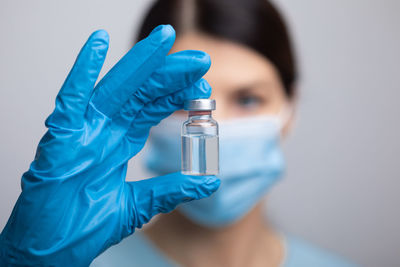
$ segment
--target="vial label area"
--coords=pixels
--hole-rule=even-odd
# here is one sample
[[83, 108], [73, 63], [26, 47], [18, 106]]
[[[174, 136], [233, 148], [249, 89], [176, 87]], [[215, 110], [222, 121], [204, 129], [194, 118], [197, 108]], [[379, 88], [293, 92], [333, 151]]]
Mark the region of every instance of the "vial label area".
[[219, 166], [218, 161], [219, 153], [218, 136], [212, 135], [182, 135], [182, 173], [186, 175], [214, 175], [218, 174], [219, 170]]

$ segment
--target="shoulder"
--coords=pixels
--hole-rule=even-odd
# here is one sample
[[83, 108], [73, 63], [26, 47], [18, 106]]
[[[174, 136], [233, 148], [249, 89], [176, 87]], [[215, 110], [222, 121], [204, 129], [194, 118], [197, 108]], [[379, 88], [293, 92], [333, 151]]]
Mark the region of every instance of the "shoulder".
[[100, 267], [117, 266], [121, 267], [130, 266], [151, 267], [155, 266], [160, 267], [171, 267], [176, 266], [159, 251], [141, 231], [137, 231], [132, 235], [126, 238], [119, 243], [111, 247], [98, 256], [91, 264], [90, 267]]
[[291, 236], [285, 236], [286, 250], [286, 257], [283, 267], [304, 266], [331, 267], [354, 267], [358, 265], [352, 263], [341, 257], [331, 252], [315, 246], [308, 242], [298, 238]]

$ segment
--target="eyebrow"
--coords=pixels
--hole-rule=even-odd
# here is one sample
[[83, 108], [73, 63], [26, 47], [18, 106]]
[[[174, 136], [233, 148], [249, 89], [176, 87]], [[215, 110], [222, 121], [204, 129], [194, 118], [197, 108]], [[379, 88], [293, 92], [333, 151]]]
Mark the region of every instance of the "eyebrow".
[[242, 91], [251, 90], [251, 89], [263, 87], [263, 89], [270, 89], [273, 87], [273, 83], [267, 81], [259, 80], [261, 81], [251, 82], [253, 83], [244, 84], [236, 86], [234, 87], [235, 91]]

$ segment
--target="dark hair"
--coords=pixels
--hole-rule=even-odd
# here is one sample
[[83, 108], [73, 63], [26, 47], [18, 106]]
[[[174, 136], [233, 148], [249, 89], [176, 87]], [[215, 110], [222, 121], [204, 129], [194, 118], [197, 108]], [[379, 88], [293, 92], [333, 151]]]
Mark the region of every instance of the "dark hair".
[[297, 72], [293, 50], [286, 25], [282, 16], [270, 1], [264, 0], [157, 0], [149, 10], [139, 31], [138, 39], [142, 39], [146, 37], [154, 27], [160, 24], [171, 24], [175, 29], [178, 34], [188, 30], [194, 29], [210, 35], [229, 40], [245, 45], [263, 55], [276, 67], [284, 86], [287, 95], [291, 98], [294, 94], [294, 86], [297, 76]]

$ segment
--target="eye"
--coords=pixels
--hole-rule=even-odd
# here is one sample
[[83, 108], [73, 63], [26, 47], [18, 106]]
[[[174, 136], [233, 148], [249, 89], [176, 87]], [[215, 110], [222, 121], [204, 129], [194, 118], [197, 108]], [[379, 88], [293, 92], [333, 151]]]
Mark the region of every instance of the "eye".
[[237, 96], [236, 102], [239, 107], [243, 109], [254, 110], [261, 107], [264, 103], [266, 101], [262, 97], [254, 95], [240, 95], [242, 96]]

